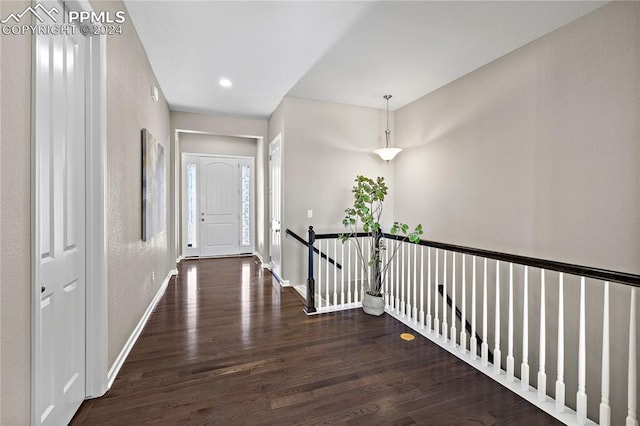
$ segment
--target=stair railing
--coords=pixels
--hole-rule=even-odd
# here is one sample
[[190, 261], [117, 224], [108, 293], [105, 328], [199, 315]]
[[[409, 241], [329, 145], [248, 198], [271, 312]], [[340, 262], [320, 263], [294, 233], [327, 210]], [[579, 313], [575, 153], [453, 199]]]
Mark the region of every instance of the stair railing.
[[[637, 289], [640, 285], [639, 275], [424, 240], [414, 244], [394, 235], [383, 234], [383, 243], [399, 250], [384, 281], [385, 312], [523, 397], [566, 424], [589, 424], [637, 426]], [[339, 234], [316, 234], [310, 227], [307, 243], [309, 258], [307, 286], [307, 313], [324, 313], [361, 306], [361, 278], [349, 274], [358, 274], [357, 260], [349, 259], [348, 245], [338, 242]], [[588, 336], [594, 334], [602, 337], [601, 343], [587, 342]], [[587, 319], [593, 324], [595, 317], [600, 328], [588, 330]], [[617, 302], [611, 316], [612, 294]], [[587, 395], [599, 396], [589, 405]], [[594, 302], [602, 309], [593, 311]], [[365, 239], [368, 233], [357, 236]]]

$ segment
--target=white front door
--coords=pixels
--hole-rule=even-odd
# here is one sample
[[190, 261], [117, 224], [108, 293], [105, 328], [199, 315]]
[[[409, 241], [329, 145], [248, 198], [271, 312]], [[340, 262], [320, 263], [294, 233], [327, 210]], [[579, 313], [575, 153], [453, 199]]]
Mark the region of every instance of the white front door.
[[239, 163], [237, 158], [209, 157], [201, 157], [200, 162], [201, 179], [200, 198], [200, 231], [201, 241], [200, 256], [206, 256], [230, 255], [239, 253]]
[[269, 150], [270, 168], [270, 184], [269, 188], [270, 194], [270, 264], [272, 272], [280, 279], [281, 249], [281, 155], [281, 137], [279, 134], [270, 144]]
[[[36, 94], [35, 149], [36, 161], [35, 170], [36, 252], [34, 292], [37, 298], [34, 314], [34, 350], [35, 424], [54, 425], [68, 424], [85, 397], [85, 197], [85, 104], [86, 40], [80, 33], [36, 37], [36, 65], [35, 76]], [[53, 2], [47, 6], [55, 5], [60, 12], [64, 10], [63, 3]]]
[[250, 254], [254, 252], [255, 228], [254, 177], [253, 173], [254, 157], [229, 157], [183, 154], [182, 159], [182, 253], [183, 257], [215, 256], [245, 254]]

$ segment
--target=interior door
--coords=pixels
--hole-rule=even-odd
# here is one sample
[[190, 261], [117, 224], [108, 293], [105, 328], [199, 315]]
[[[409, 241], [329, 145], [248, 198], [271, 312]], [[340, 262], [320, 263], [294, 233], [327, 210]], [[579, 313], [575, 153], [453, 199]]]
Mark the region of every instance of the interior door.
[[270, 184], [269, 188], [270, 194], [270, 264], [272, 272], [280, 280], [281, 250], [281, 157], [281, 137], [279, 134], [271, 143], [269, 148], [270, 170]]
[[200, 256], [208, 256], [232, 255], [239, 253], [239, 163], [237, 158], [207, 157], [201, 157], [200, 162], [201, 183], [200, 200]]
[[[85, 194], [85, 105], [86, 39], [79, 34], [39, 35], [36, 39], [36, 110], [35, 133], [36, 239], [34, 333], [34, 423], [46, 425], [67, 425], [85, 397]], [[65, 9], [63, 3], [55, 2], [48, 6], [55, 5], [61, 12]]]

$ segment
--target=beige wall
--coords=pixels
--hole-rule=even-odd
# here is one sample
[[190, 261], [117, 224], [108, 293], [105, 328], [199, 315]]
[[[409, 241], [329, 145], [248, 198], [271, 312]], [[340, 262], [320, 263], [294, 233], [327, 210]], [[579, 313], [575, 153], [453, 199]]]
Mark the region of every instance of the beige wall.
[[[385, 111], [377, 109], [291, 98], [286, 98], [284, 104], [283, 158], [284, 204], [282, 227], [290, 229], [305, 238], [308, 225], [313, 225], [317, 233], [338, 232], [343, 231], [342, 222], [344, 211], [351, 203], [351, 190], [355, 176], [362, 174], [372, 177], [384, 175], [392, 195], [393, 189], [392, 163], [387, 164], [371, 151], [384, 145]], [[282, 272], [283, 278], [294, 285], [306, 283], [306, 254], [304, 246], [283, 235]], [[388, 225], [393, 217], [393, 197], [389, 196], [385, 207], [385, 218]], [[313, 210], [313, 218], [307, 218], [307, 210]], [[381, 106], [384, 101], [381, 95]]]
[[[395, 175], [398, 182], [396, 208], [425, 223], [430, 237], [439, 240], [631, 272], [640, 273], [640, 147], [640, 78], [638, 3], [621, 2], [607, 6], [502, 58], [407, 106], [396, 112], [396, 141], [408, 151], [395, 162]], [[416, 182], [423, 186], [413, 195]]]
[[[402, 213], [405, 220], [423, 222], [426, 238], [440, 241], [640, 274], [640, 66], [640, 2], [614, 2], [396, 111], [396, 141], [406, 149], [393, 165], [396, 190], [395, 211]], [[614, 331], [612, 359], [617, 361], [612, 382], [612, 398], [617, 415], [612, 424], [623, 424], [626, 389], [626, 354], [628, 322], [628, 288], [612, 288], [612, 327]], [[600, 359], [601, 283], [588, 283], [587, 317], [590, 332], [587, 350], [589, 414], [597, 419]], [[577, 326], [577, 283], [568, 283], [566, 299], [567, 319], [567, 402], [575, 402]], [[557, 277], [548, 277], [547, 299], [547, 362], [548, 390], [554, 394], [557, 303]], [[537, 367], [537, 320], [539, 309], [538, 277], [533, 278], [530, 309], [533, 320], [530, 331], [532, 338], [530, 354], [533, 381]], [[520, 348], [516, 349], [516, 365], [520, 365]], [[522, 291], [516, 288], [517, 300], [521, 300]], [[503, 287], [502, 301], [508, 299]], [[517, 317], [522, 305], [516, 306]]]
[[257, 144], [256, 139], [239, 137], [220, 136], [205, 134], [200, 134], [180, 133], [180, 153], [191, 153], [213, 155], [226, 155], [256, 157], [257, 151]]
[[202, 114], [172, 111], [171, 116], [172, 130], [197, 131], [207, 133], [214, 135], [229, 136], [248, 137], [252, 138], [259, 137], [266, 137], [267, 131], [267, 120], [263, 119], [227, 116], [226, 115]]
[[278, 134], [282, 134], [284, 137], [284, 126], [285, 122], [284, 111], [284, 105], [288, 100], [290, 98], [284, 98], [282, 101], [274, 111], [269, 118], [268, 123], [268, 143], [269, 145]]
[[[0, 258], [0, 364], [0, 391], [2, 398], [0, 405], [0, 424], [28, 424], [30, 420], [30, 293], [30, 218], [31, 206], [30, 202], [31, 92], [31, 36], [9, 36], [1, 35], [0, 40], [1, 51], [0, 68], [0, 140], [0, 250], [2, 254]], [[0, 6], [0, 17], [12, 12], [20, 12], [30, 4], [22, 1], [10, 2], [1, 1]]]
[[[140, 129], [147, 126], [159, 141], [169, 148], [169, 115], [166, 102], [152, 103], [149, 94], [151, 85], [155, 80], [134, 29], [127, 22], [123, 36], [108, 38], [107, 51], [108, 129], [108, 187], [109, 337], [109, 362], [113, 362], [171, 266], [167, 253], [166, 235], [147, 243], [140, 242]], [[30, 424], [30, 334], [30, 211], [31, 40], [28, 36], [4, 36], [0, 37], [2, 58], [0, 62], [1, 122], [0, 172], [1, 178], [0, 207], [1, 283], [0, 313], [1, 321], [1, 389], [0, 424]], [[0, 2], [1, 15], [22, 11], [29, 2]], [[125, 8], [121, 2], [100, 2], [99, 10], [119, 10]], [[149, 276], [153, 270], [157, 278], [155, 283], [150, 283]]]
[[[169, 213], [165, 231], [145, 242], [141, 240], [141, 128], [147, 128], [159, 143], [164, 146], [167, 170], [169, 170], [169, 158], [171, 150], [169, 109], [161, 91], [159, 103], [151, 100], [151, 87], [158, 84], [136, 32], [130, 20], [124, 24], [124, 33], [120, 36], [107, 36], [107, 133], [108, 213], [107, 217], [108, 235], [107, 239], [109, 284], [108, 293], [108, 315], [109, 319], [108, 354], [109, 366], [113, 363], [145, 311], [169, 271], [175, 267], [175, 257], [170, 257], [168, 238], [172, 231]], [[101, 10], [117, 11], [125, 9], [123, 2], [100, 2], [97, 7]], [[167, 181], [167, 200], [171, 200], [169, 186]]]

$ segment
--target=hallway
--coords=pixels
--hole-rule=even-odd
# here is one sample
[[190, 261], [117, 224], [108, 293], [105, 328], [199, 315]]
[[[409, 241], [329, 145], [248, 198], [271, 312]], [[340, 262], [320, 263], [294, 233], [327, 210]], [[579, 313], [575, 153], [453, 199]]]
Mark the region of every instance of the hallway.
[[180, 263], [178, 279], [173, 279], [109, 392], [102, 398], [85, 401], [72, 421], [73, 425], [209, 424], [230, 425], [258, 424], [271, 425], [316, 424], [455, 425], [559, 424], [555, 420], [482, 374], [420, 336], [411, 342], [402, 341], [398, 334], [410, 330], [388, 315], [378, 318], [363, 315], [360, 309], [307, 318], [302, 311], [303, 304], [291, 289], [282, 289], [253, 257], [184, 261]]

